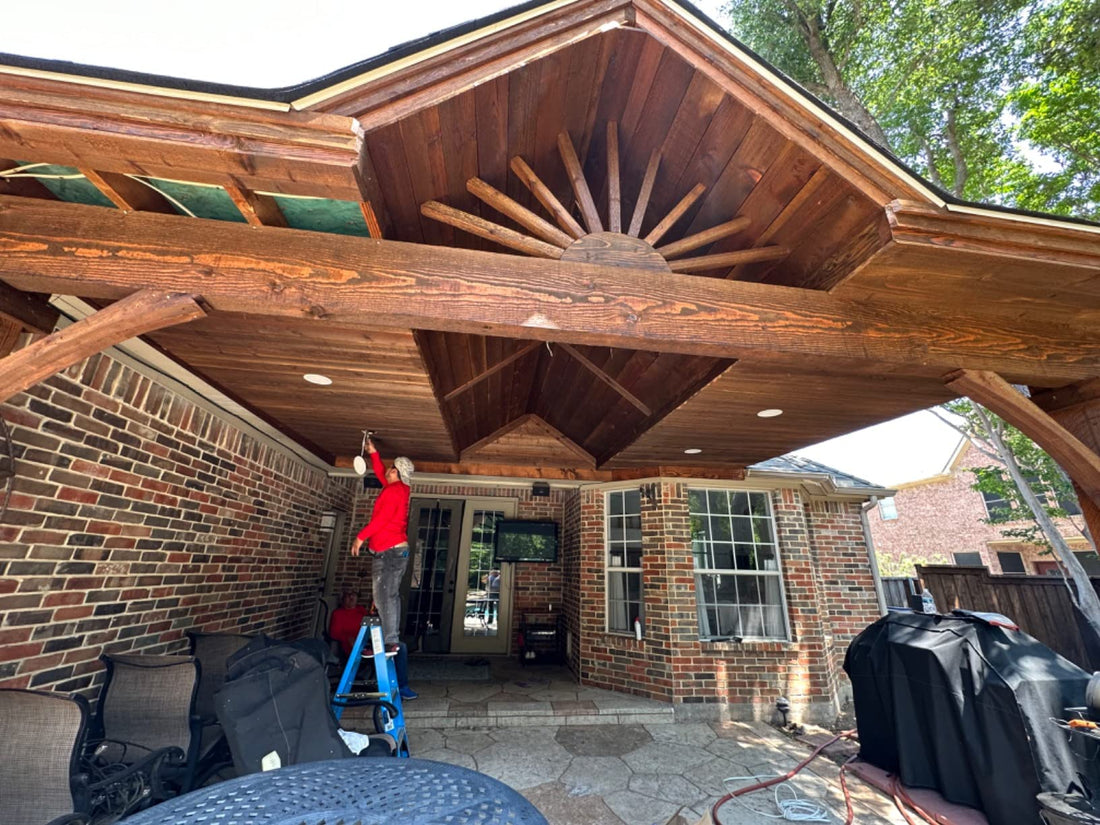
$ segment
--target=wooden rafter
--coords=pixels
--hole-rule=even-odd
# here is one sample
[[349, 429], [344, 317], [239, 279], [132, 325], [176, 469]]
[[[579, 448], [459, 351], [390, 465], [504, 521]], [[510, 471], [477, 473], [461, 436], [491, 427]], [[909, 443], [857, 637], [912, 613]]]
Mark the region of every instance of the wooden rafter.
[[600, 380], [629, 402], [643, 414], [648, 417], [653, 413], [648, 406], [574, 347], [566, 343], [561, 343], [560, 347]]
[[944, 377], [946, 386], [986, 407], [1032, 439], [1063, 467], [1073, 480], [1096, 504], [1100, 505], [1100, 456], [1039, 407], [995, 373], [987, 371], [960, 370]]
[[482, 201], [513, 220], [548, 243], [564, 249], [570, 245], [574, 239], [547, 221], [479, 178], [474, 177], [467, 181], [467, 190]]
[[557, 143], [558, 148], [582, 215], [590, 233], [603, 232], [603, 227], [596, 206], [579, 160], [568, 132], [563, 132], [558, 135]]
[[234, 180], [223, 184], [225, 190], [247, 222], [255, 226], [269, 226], [284, 227], [288, 226], [287, 220], [273, 197], [253, 192]]
[[7, 356], [0, 364], [0, 403], [64, 369], [92, 355], [135, 336], [201, 317], [206, 314], [191, 295], [153, 290], [143, 290], [120, 300], [95, 314]]
[[83, 167], [78, 171], [118, 208], [128, 212], [139, 211], [159, 212], [165, 214], [175, 214], [176, 211], [168, 200], [161, 193], [140, 181], [127, 175]]
[[679, 241], [659, 247], [655, 250], [667, 259], [671, 259], [743, 230], [750, 224], [751, 219], [744, 216], [739, 216], [727, 222], [684, 238]]
[[29, 293], [18, 290], [0, 280], [0, 317], [33, 332], [46, 333], [52, 332], [59, 317], [59, 311], [49, 304], [49, 295]]
[[510, 163], [510, 167], [520, 180], [555, 219], [565, 232], [575, 238], [579, 238], [585, 234], [584, 230], [552, 192], [538, 177], [520, 156], [515, 156]]
[[609, 121], [606, 128], [607, 139], [608, 199], [609, 232], [622, 232], [621, 205], [620, 166], [617, 121]]
[[640, 237], [644, 216], [650, 200], [660, 164], [661, 157], [659, 150], [654, 150], [649, 159], [639, 194], [627, 233], [632, 237]]
[[449, 401], [465, 392], [536, 349], [541, 346], [541, 342], [531, 342], [510, 355], [502, 359], [467, 381], [443, 395], [443, 401]]
[[213, 308], [273, 316], [322, 318], [338, 324], [431, 329], [730, 358], [754, 351], [812, 354], [919, 367], [988, 369], [1036, 384], [1073, 381], [1100, 375], [1100, 337], [1094, 329], [1034, 323], [976, 305], [945, 312], [915, 309], [910, 305], [847, 299], [814, 291], [613, 267], [314, 233], [294, 233], [150, 213], [123, 214], [102, 208], [0, 196], [0, 243], [9, 284], [25, 290], [114, 298], [143, 287], [200, 292]]
[[633, 430], [617, 433], [613, 441], [601, 455], [596, 456], [597, 466], [602, 466], [631, 445], [666, 417], [723, 375], [735, 362], [719, 358], [698, 380], [691, 383], [668, 400], [645, 420], [639, 423]]
[[556, 259], [561, 256], [562, 248], [553, 245], [455, 208], [435, 201], [428, 201], [421, 205], [421, 213], [425, 216], [511, 248], [538, 257]]
[[691, 189], [649, 233], [644, 240], [651, 245], [655, 245], [705, 192], [707, 188], [700, 182]]

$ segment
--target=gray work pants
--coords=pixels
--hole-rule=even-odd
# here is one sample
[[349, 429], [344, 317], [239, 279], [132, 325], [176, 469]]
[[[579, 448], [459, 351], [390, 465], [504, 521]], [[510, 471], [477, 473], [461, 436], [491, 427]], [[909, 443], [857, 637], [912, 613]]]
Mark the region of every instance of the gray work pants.
[[408, 561], [409, 551], [409, 543], [402, 543], [379, 553], [372, 554], [372, 595], [379, 614], [385, 645], [395, 644], [399, 642], [399, 626], [401, 615], [400, 588]]

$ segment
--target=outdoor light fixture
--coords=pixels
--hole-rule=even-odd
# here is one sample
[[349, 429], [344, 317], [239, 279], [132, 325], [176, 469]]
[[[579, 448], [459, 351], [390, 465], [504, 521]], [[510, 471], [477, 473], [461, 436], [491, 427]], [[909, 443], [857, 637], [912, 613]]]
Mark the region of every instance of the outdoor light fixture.
[[330, 385], [334, 382], [327, 376], [315, 373], [308, 373], [303, 375], [304, 380], [309, 383], [321, 386], [326, 386]]
[[331, 510], [326, 510], [321, 515], [319, 529], [323, 532], [332, 532], [335, 528], [338, 514], [337, 511]]
[[353, 459], [353, 466], [356, 473], [360, 476], [365, 476], [368, 468], [367, 462], [364, 456], [365, 452], [365, 447], [366, 441], [374, 436], [375, 431], [371, 430], [364, 430], [360, 454]]
[[783, 410], [776, 408], [770, 408], [759, 411], [756, 415], [762, 418], [771, 418], [779, 416], [783, 414]]
[[550, 494], [550, 485], [546, 482], [540, 481], [532, 483], [531, 493], [532, 497], [548, 497]]
[[694, 455], [699, 454], [703, 451], [699, 448], [686, 448], [683, 452], [688, 455]]

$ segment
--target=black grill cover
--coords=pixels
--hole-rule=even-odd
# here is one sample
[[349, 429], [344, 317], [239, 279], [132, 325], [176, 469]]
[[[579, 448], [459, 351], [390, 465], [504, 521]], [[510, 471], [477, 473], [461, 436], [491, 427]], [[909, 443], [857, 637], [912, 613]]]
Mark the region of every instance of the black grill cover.
[[1065, 732], [1051, 722], [1051, 718], [1066, 718], [1065, 708], [1083, 705], [1089, 674], [1023, 632], [987, 624], [978, 618], [892, 612], [867, 628], [849, 646], [844, 665], [852, 684], [861, 759], [899, 776], [905, 786], [938, 790], [948, 801], [984, 810], [990, 825], [1028, 825], [1040, 823], [1036, 795], [1041, 792], [1065, 792], [1075, 779], [1082, 764], [1074, 755]]

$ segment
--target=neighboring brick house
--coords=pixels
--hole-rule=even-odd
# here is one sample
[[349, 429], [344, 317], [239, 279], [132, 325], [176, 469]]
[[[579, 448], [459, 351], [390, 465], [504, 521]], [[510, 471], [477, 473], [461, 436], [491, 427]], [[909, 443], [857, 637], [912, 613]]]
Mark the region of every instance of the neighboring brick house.
[[[897, 492], [892, 498], [882, 500], [867, 515], [875, 550], [880, 558], [888, 557], [899, 563], [906, 559], [924, 560], [928, 563], [987, 566], [993, 573], [1049, 574], [1057, 572], [1057, 564], [1052, 555], [1036, 545], [1005, 537], [1002, 531], [1011, 524], [989, 524], [984, 521], [1002, 500], [974, 489], [975, 476], [968, 468], [990, 467], [994, 462], [961, 437], [942, 472], [930, 477], [893, 485]], [[1087, 540], [1073, 524], [1074, 519], [1061, 519], [1058, 527], [1090, 571], [1095, 566], [1095, 557]]]
[[[169, 653], [185, 650], [187, 629], [297, 636], [310, 632], [327, 548], [336, 548], [335, 588], [352, 587], [369, 597], [369, 563], [346, 555], [352, 530], [364, 519], [374, 495], [355, 476], [327, 473], [248, 422], [228, 415], [122, 355], [99, 354], [1, 405], [16, 457], [13, 493], [0, 526], [0, 686], [94, 692], [103, 676], [98, 657], [105, 652]], [[880, 614], [860, 508], [878, 490], [803, 459], [782, 458], [749, 467], [741, 480], [655, 478], [606, 484], [555, 482], [547, 495], [535, 495], [530, 480], [422, 477], [414, 483], [413, 498], [514, 502], [519, 517], [552, 519], [560, 525], [561, 549], [555, 564], [513, 564], [507, 579], [512, 639], [524, 611], [553, 609], [562, 615], [568, 664], [581, 683], [671, 701], [687, 717], [758, 717], [770, 714], [779, 695], [787, 695], [805, 718], [830, 719], [847, 693], [840, 663], [849, 640]], [[329, 539], [320, 526], [325, 512], [345, 513], [338, 534]], [[642, 639], [635, 638], [633, 618], [641, 620]]]

